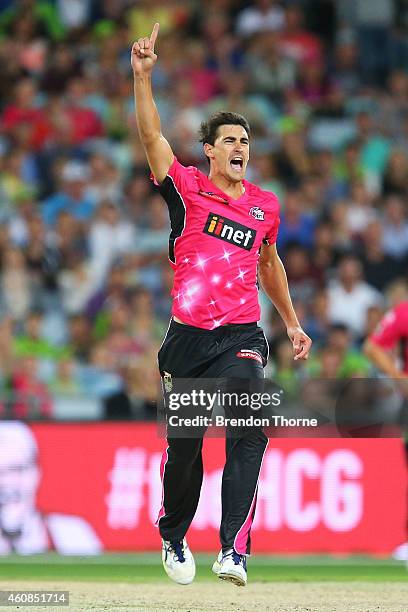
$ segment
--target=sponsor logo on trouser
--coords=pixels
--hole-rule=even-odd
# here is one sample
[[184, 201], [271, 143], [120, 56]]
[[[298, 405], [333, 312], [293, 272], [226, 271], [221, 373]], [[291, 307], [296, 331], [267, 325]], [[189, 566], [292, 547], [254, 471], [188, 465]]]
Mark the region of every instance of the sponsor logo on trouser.
[[257, 352], [253, 350], [249, 349], [241, 349], [240, 351], [236, 353], [236, 356], [241, 358], [252, 359], [257, 361], [262, 364], [262, 359], [261, 355]]

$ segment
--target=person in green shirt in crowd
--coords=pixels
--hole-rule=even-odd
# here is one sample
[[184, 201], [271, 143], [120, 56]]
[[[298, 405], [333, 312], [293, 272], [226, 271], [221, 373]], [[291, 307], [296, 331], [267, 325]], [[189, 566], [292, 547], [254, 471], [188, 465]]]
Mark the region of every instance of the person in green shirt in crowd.
[[[350, 332], [346, 325], [340, 324], [332, 324], [329, 329], [327, 340], [325, 348], [331, 349], [336, 352], [339, 357], [339, 363], [335, 377], [341, 378], [364, 377], [368, 376], [371, 369], [371, 365], [369, 361], [362, 352], [356, 349], [352, 345]], [[317, 378], [320, 376], [322, 370], [320, 353], [313, 357], [307, 365], [307, 370], [310, 375]]]
[[19, 2], [14, 2], [6, 9], [0, 13], [0, 40], [9, 34], [10, 29], [17, 19], [27, 14], [31, 14], [42, 27], [50, 38], [55, 41], [59, 41], [64, 37], [65, 29], [59, 17], [56, 3], [46, 0], [22, 0]]
[[59, 360], [70, 356], [70, 350], [66, 347], [54, 345], [47, 340], [41, 337], [42, 313], [33, 310], [28, 316], [25, 323], [25, 333], [17, 335], [13, 337], [13, 355], [18, 358], [31, 356], [43, 359]]

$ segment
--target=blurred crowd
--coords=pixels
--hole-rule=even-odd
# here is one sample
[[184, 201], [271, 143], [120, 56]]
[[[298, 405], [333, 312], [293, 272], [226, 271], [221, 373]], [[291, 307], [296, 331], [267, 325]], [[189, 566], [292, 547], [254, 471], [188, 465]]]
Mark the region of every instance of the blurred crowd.
[[92, 396], [104, 402], [105, 417], [153, 418], [158, 379], [156, 355], [169, 321], [172, 273], [167, 261], [169, 223], [165, 204], [153, 187], [135, 128], [130, 50], [132, 40], [149, 34], [155, 20], [162, 24], [157, 46], [159, 60], [154, 71], [154, 90], [163, 130], [180, 161], [207, 169], [196, 130], [212, 111], [224, 109], [245, 114], [252, 128], [251, 155], [248, 179], [280, 195], [282, 210], [278, 247], [286, 267], [291, 291], [302, 325], [314, 341], [313, 356], [305, 366], [295, 364], [281, 321], [262, 295], [263, 323], [273, 351], [268, 373], [290, 388], [303, 377], [354, 377], [371, 375], [371, 367], [359, 349], [366, 335], [374, 329], [385, 310], [404, 296], [408, 274], [408, 5], [394, 0], [253, 0], [138, 0], [0, 0], [0, 415], [52, 417], [55, 396]]

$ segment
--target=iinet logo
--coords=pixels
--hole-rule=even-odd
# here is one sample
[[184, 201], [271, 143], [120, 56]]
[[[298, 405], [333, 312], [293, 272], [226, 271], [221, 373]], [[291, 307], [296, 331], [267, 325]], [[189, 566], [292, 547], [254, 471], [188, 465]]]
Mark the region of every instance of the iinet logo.
[[256, 231], [227, 218], [210, 212], [205, 226], [203, 232], [211, 236], [213, 236], [231, 244], [235, 244], [237, 246], [246, 250], [250, 250], [254, 243], [256, 235]]

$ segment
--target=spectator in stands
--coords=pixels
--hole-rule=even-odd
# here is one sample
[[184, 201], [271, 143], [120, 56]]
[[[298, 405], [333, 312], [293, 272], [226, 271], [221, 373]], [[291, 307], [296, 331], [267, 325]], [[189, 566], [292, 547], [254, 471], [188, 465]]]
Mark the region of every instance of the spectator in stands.
[[68, 396], [74, 396], [80, 394], [82, 390], [77, 376], [74, 359], [68, 357], [60, 360], [57, 363], [55, 372], [52, 378], [48, 382], [48, 388], [53, 396], [62, 396], [65, 398]]
[[358, 258], [352, 255], [346, 255], [341, 260], [338, 267], [338, 278], [331, 283], [328, 290], [329, 302], [329, 318], [332, 323], [342, 323], [349, 328], [355, 337], [362, 337], [366, 323], [366, 317], [368, 308], [375, 305], [381, 305], [382, 301], [381, 295], [376, 289], [364, 281], [361, 263]]
[[408, 158], [406, 152], [394, 148], [391, 153], [383, 176], [382, 187], [382, 192], [385, 196], [392, 195], [398, 195], [402, 197], [407, 197], [408, 193]]
[[334, 79], [337, 86], [348, 95], [355, 95], [361, 83], [358, 67], [358, 49], [354, 34], [350, 31], [345, 31], [339, 33], [335, 48], [334, 67]]
[[103, 126], [96, 112], [87, 105], [86, 94], [87, 83], [85, 77], [80, 77], [76, 76], [67, 83], [65, 93], [65, 115], [70, 123], [70, 127], [72, 134], [72, 142], [76, 145], [80, 145], [86, 142], [103, 135]]
[[248, 95], [246, 82], [242, 77], [241, 72], [230, 72], [222, 74], [221, 85], [224, 93], [214, 98], [208, 103], [207, 110], [208, 114], [227, 108], [234, 112], [244, 115], [248, 120], [251, 126], [251, 132], [255, 136], [261, 137], [267, 135], [271, 121], [274, 116], [274, 112], [267, 98], [260, 95]]
[[189, 161], [192, 157], [193, 153], [186, 143], [194, 139], [195, 135], [205, 116], [203, 105], [197, 105], [194, 100], [195, 94], [193, 83], [182, 76], [178, 79], [174, 85], [174, 110], [173, 123], [170, 131], [172, 142], [175, 142], [182, 159]]
[[209, 66], [207, 61], [208, 55], [206, 48], [203, 42], [195, 40], [190, 40], [184, 49], [183, 57], [183, 61], [178, 78], [190, 84], [193, 94], [194, 105], [198, 106], [204, 104], [218, 93], [218, 76], [217, 72], [214, 68]]
[[130, 291], [128, 284], [126, 274], [126, 268], [122, 265], [119, 264], [114, 266], [107, 277], [105, 285], [93, 294], [86, 307], [86, 315], [94, 322], [99, 312], [103, 312], [104, 309], [110, 309], [112, 305], [123, 300], [126, 300]]
[[255, 0], [254, 5], [244, 9], [239, 13], [236, 24], [236, 29], [238, 34], [244, 37], [249, 37], [264, 31], [279, 31], [284, 27], [285, 21], [285, 16], [282, 7], [274, 0]]
[[383, 246], [383, 226], [380, 221], [374, 220], [368, 224], [362, 236], [361, 251], [361, 257], [365, 278], [368, 283], [380, 291], [383, 291], [388, 284], [395, 278], [399, 276], [403, 273], [401, 263], [385, 253]]
[[334, 84], [325, 70], [325, 67], [322, 61], [318, 59], [312, 60], [305, 60], [300, 64], [299, 69], [297, 83], [295, 89], [296, 96], [304, 103], [311, 107], [314, 111], [323, 113], [329, 110], [331, 99], [335, 91]]
[[328, 332], [330, 327], [329, 314], [329, 305], [328, 294], [325, 288], [316, 294], [310, 308], [306, 319], [304, 323], [304, 327], [309, 335], [314, 338], [314, 345], [318, 348], [326, 343]]
[[13, 23], [18, 23], [22, 17], [28, 15], [33, 17], [37, 28], [53, 40], [59, 40], [64, 34], [63, 27], [59, 19], [57, 10], [54, 4], [48, 3], [44, 11], [44, 6], [33, 0], [26, 0], [17, 3], [13, 2], [5, 7], [1, 15], [0, 22], [0, 28], [2, 32], [9, 33]]
[[70, 353], [73, 355], [78, 362], [86, 362], [89, 358], [89, 354], [91, 349], [92, 339], [92, 335], [90, 322], [84, 314], [78, 314], [76, 315], [72, 315], [68, 320], [68, 344]]
[[254, 38], [248, 50], [246, 58], [246, 68], [247, 68], [251, 92], [255, 93], [268, 95], [272, 100], [278, 104], [282, 103], [285, 90], [293, 88], [295, 84], [297, 70], [295, 61], [290, 57], [285, 57], [282, 53], [279, 47], [279, 38], [275, 32], [265, 32]]
[[142, 287], [134, 289], [130, 298], [130, 314], [129, 329], [132, 336], [140, 342], [145, 349], [149, 347], [155, 346], [159, 347], [166, 330], [163, 321], [155, 317], [155, 313], [152, 293]]
[[408, 79], [406, 70], [392, 70], [389, 74], [386, 88], [378, 98], [375, 116], [377, 124], [382, 125], [387, 127], [387, 131], [395, 140], [398, 145], [406, 142], [406, 138], [402, 132], [401, 128], [407, 115], [408, 109]]
[[380, 183], [380, 179], [384, 172], [388, 162], [391, 149], [391, 145], [389, 140], [384, 134], [380, 127], [377, 126], [371, 113], [364, 111], [360, 111], [356, 117], [356, 122], [357, 136], [360, 148], [360, 161], [362, 170], [366, 181], [374, 181], [374, 183]]
[[92, 269], [97, 270], [98, 278], [103, 279], [106, 275], [115, 260], [125, 253], [134, 251], [136, 243], [136, 233], [134, 228], [130, 222], [121, 216], [119, 208], [111, 200], [106, 200], [100, 203], [95, 219], [90, 225], [89, 236], [89, 250]]
[[58, 279], [58, 283], [61, 301], [63, 309], [69, 316], [81, 313], [97, 290], [103, 285], [106, 270], [104, 265], [100, 267], [99, 262], [89, 260], [80, 252], [75, 252], [71, 251], [65, 258], [63, 268], [60, 273]]
[[329, 217], [333, 234], [333, 245], [337, 252], [346, 252], [351, 250], [353, 246], [353, 237], [348, 222], [347, 217], [349, 208], [347, 200], [338, 200], [333, 206], [329, 213]]
[[47, 386], [40, 380], [38, 372], [38, 361], [31, 353], [17, 360], [14, 371], [11, 377], [11, 388], [13, 400], [12, 414], [14, 418], [21, 419], [32, 419], [51, 418], [53, 409], [51, 397]]
[[38, 90], [34, 80], [27, 77], [15, 83], [13, 101], [5, 107], [0, 119], [2, 130], [7, 136], [11, 137], [16, 130], [23, 126], [29, 133], [29, 142], [33, 148], [40, 148], [44, 142], [44, 138], [40, 134], [46, 121], [42, 111], [38, 106], [37, 101]]
[[123, 379], [115, 372], [116, 366], [114, 355], [110, 353], [105, 341], [101, 341], [93, 344], [90, 351], [89, 362], [80, 366], [78, 373], [78, 380], [83, 393], [92, 397], [97, 397], [102, 399], [122, 393], [124, 389]]
[[64, 43], [60, 43], [55, 49], [53, 54], [50, 56], [48, 64], [45, 69], [42, 78], [41, 87], [45, 92], [53, 94], [59, 94], [65, 87], [68, 81], [76, 75], [77, 75], [80, 67], [75, 57], [74, 50], [68, 45]]
[[390, 34], [395, 17], [395, 3], [391, 0], [377, 0], [374, 4], [368, 3], [364, 0], [356, 0], [354, 13], [355, 17], [355, 24], [357, 28], [360, 53], [359, 57], [362, 77], [365, 83], [372, 84], [375, 82], [383, 84], [390, 66]]
[[318, 285], [317, 276], [313, 269], [307, 249], [299, 244], [293, 243], [287, 246], [285, 253], [285, 267], [291, 292], [292, 299], [306, 304], [310, 303]]
[[27, 244], [24, 250], [27, 266], [31, 279], [33, 295], [36, 305], [45, 307], [46, 298], [56, 294], [58, 287], [58, 274], [61, 268], [60, 252], [56, 248], [47, 234], [42, 220], [40, 216], [34, 216], [28, 221], [27, 228]]
[[397, 260], [401, 261], [408, 255], [408, 230], [407, 205], [399, 196], [389, 196], [386, 201], [384, 209], [383, 234], [383, 248], [385, 253]]
[[66, 262], [74, 255], [81, 255], [85, 256], [87, 253], [87, 238], [86, 229], [79, 219], [74, 216], [71, 211], [63, 210], [57, 215], [56, 224], [48, 233], [50, 237], [50, 242], [59, 253], [61, 262]]
[[[317, 363], [317, 367], [314, 375], [318, 378], [324, 381], [328, 379], [338, 378], [341, 366], [341, 357], [335, 349], [325, 346], [319, 355]], [[333, 395], [333, 389], [331, 388], [326, 399], [326, 406], [322, 407], [327, 408], [327, 402]], [[321, 394], [322, 389], [319, 389], [319, 396]], [[316, 406], [316, 402], [314, 402], [314, 406]]]
[[279, 41], [279, 46], [283, 55], [292, 59], [298, 62], [321, 61], [323, 49], [322, 44], [318, 37], [304, 28], [304, 15], [302, 7], [296, 4], [287, 6], [285, 13], [285, 27], [282, 32]]
[[299, 123], [296, 119], [284, 118], [281, 123], [280, 129], [282, 134], [281, 139], [281, 147], [275, 155], [275, 161], [278, 174], [287, 186], [289, 186], [293, 189], [300, 187], [302, 180], [311, 171], [311, 160], [307, 150], [304, 133], [302, 134]]
[[61, 183], [61, 190], [50, 197], [42, 203], [42, 212], [45, 223], [50, 226], [55, 225], [58, 216], [60, 212], [65, 211], [69, 212], [77, 219], [84, 222], [89, 221], [93, 214], [95, 208], [95, 204], [86, 194], [86, 182], [89, 176], [89, 170], [85, 165], [72, 161], [68, 161], [62, 169]]
[[315, 222], [312, 216], [303, 211], [303, 204], [300, 192], [295, 190], [291, 190], [286, 193], [284, 213], [281, 216], [281, 222], [278, 237], [278, 247], [284, 250], [290, 243], [295, 242], [307, 248], [313, 244], [313, 235]]
[[367, 191], [362, 181], [353, 181], [351, 185], [351, 190], [350, 199], [347, 205], [347, 214], [346, 219], [348, 228], [353, 238], [357, 238], [361, 236], [369, 223], [375, 221], [377, 217], [376, 211], [373, 205], [373, 199]]
[[85, 26], [90, 19], [92, 7], [92, 0], [57, 0], [58, 15], [63, 27], [67, 30], [74, 30]]
[[[341, 362], [339, 368], [338, 375], [345, 378], [356, 377], [367, 377], [370, 368], [370, 364], [361, 351], [353, 347], [353, 339], [349, 329], [345, 324], [332, 324], [328, 331], [327, 342], [327, 346], [337, 352], [340, 357]], [[370, 307], [369, 310], [375, 307]]]
[[9, 219], [18, 206], [21, 200], [27, 199], [35, 194], [36, 169], [31, 166], [31, 160], [27, 160], [24, 151], [20, 149], [15, 148], [10, 151], [8, 156], [3, 159], [2, 168], [0, 174], [0, 190], [4, 199], [4, 203], [8, 203], [7, 209], [5, 208], [2, 216], [6, 219]]
[[90, 199], [98, 204], [104, 200], [109, 200], [113, 202], [120, 202], [122, 189], [121, 186], [121, 176], [119, 171], [111, 159], [99, 153], [95, 153], [89, 157], [89, 177], [87, 181], [86, 191], [87, 195]]
[[167, 209], [163, 206], [162, 197], [156, 194], [151, 197], [148, 210], [146, 212], [146, 226], [143, 232], [137, 238], [134, 248], [134, 252], [142, 257], [141, 263], [146, 264], [157, 259], [162, 257], [163, 253], [167, 253], [168, 247], [169, 225]]
[[58, 346], [52, 343], [44, 337], [43, 328], [44, 321], [42, 313], [37, 311], [31, 311], [26, 318], [24, 328], [22, 332], [14, 335], [13, 346], [14, 355], [18, 358], [28, 357], [32, 356], [39, 359], [53, 359], [58, 360], [70, 353], [65, 347]]

